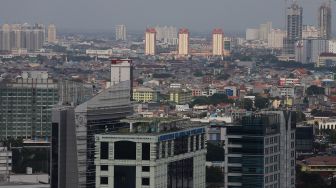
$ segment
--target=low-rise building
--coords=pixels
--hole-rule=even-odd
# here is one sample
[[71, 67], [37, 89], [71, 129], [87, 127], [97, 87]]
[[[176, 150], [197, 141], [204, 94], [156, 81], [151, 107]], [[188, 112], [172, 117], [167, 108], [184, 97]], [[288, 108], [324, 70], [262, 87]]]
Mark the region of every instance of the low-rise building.
[[302, 171], [315, 172], [336, 172], [336, 157], [334, 156], [318, 156], [314, 157], [308, 158], [301, 162], [301, 167]]
[[150, 88], [140, 87], [133, 89], [133, 100], [137, 101], [138, 102], [142, 102], [157, 101], [158, 99], [158, 92]]
[[7, 151], [7, 147], [0, 147], [0, 182], [9, 181], [9, 176], [12, 169], [12, 152], [8, 150]]
[[171, 103], [172, 102], [174, 102], [178, 104], [186, 104], [190, 102], [192, 98], [192, 92], [190, 90], [186, 89], [181, 89], [179, 90], [171, 90], [169, 93]]

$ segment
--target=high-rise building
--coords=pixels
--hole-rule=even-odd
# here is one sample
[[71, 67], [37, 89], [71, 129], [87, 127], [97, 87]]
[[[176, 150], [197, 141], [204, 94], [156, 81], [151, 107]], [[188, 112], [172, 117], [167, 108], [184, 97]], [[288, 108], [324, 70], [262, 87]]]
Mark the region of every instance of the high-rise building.
[[284, 39], [286, 36], [286, 32], [279, 29], [272, 29], [268, 36], [268, 43], [267, 43], [269, 48], [280, 49], [284, 48], [283, 47], [283, 43]]
[[296, 43], [295, 52], [296, 61], [306, 64], [309, 63], [316, 63], [318, 60], [318, 58], [321, 53], [325, 53], [329, 52], [329, 41], [324, 39], [316, 38], [308, 38], [299, 41]]
[[153, 28], [147, 28], [145, 34], [145, 55], [155, 55], [156, 53], [156, 30]]
[[131, 91], [131, 97], [132, 95], [132, 87], [133, 73], [132, 64], [132, 60], [128, 59], [113, 59], [111, 62], [111, 86], [115, 85], [121, 82], [128, 81], [130, 81], [130, 83], [129, 87]]
[[177, 32], [177, 28], [172, 26], [156, 26], [155, 29], [157, 33], [156, 38], [158, 41], [163, 42], [170, 45], [176, 45], [178, 43]]
[[129, 127], [120, 130], [109, 134], [99, 134], [95, 136], [95, 145], [96, 187], [99, 188], [107, 187], [116, 188], [136, 188], [140, 187], [155, 188], [170, 188], [174, 187], [193, 188], [206, 188], [205, 172], [206, 154], [206, 130], [203, 124], [191, 122], [187, 120], [170, 118], [135, 118], [126, 119], [121, 121], [129, 123]]
[[189, 30], [185, 28], [183, 28], [179, 30], [178, 37], [179, 38], [178, 43], [179, 43], [178, 46], [178, 55], [184, 56], [189, 55]]
[[214, 29], [212, 33], [213, 52], [213, 55], [216, 56], [222, 56], [223, 54], [223, 36], [224, 34], [222, 29]]
[[258, 40], [259, 36], [259, 29], [249, 28], [246, 30], [246, 40], [249, 41]]
[[[125, 125], [126, 124], [119, 121], [132, 114], [132, 107], [130, 99], [130, 81], [125, 81], [114, 85], [101, 92], [90, 99], [74, 108], [74, 113], [71, 107], [66, 108], [58, 107], [54, 109], [53, 118], [53, 130], [56, 135], [53, 137], [52, 148], [51, 152], [54, 157], [51, 158], [51, 172], [56, 172], [62, 169], [61, 174], [53, 173], [51, 175], [52, 188], [70, 188], [74, 187], [87, 188], [95, 188], [96, 184], [96, 168], [94, 163], [95, 155], [95, 135], [112, 132]], [[55, 182], [63, 182], [63, 184], [52, 184]], [[75, 180], [69, 180], [70, 176]], [[69, 167], [64, 167], [69, 163]], [[56, 154], [55, 150], [60, 153]], [[68, 173], [69, 177], [66, 177]]]
[[54, 24], [50, 24], [48, 27], [48, 38], [47, 38], [49, 43], [55, 43], [57, 39], [56, 38], [56, 26]]
[[10, 51], [11, 49], [11, 39], [10, 35], [11, 27], [9, 24], [4, 24], [3, 26], [2, 24], [1, 37], [1, 51]]
[[329, 40], [331, 38], [332, 26], [332, 13], [331, 6], [330, 2], [328, 3], [323, 3], [319, 8], [318, 19], [319, 33], [320, 37], [324, 38]]
[[52, 111], [52, 131], [50, 157], [50, 188], [67, 188], [78, 187], [77, 157], [76, 144], [75, 117], [74, 106], [57, 106]]
[[26, 49], [33, 52], [38, 50], [42, 48], [44, 44], [45, 40], [45, 30], [44, 26], [40, 24], [36, 24], [32, 26], [27, 24], [19, 25], [21, 24], [14, 24], [10, 25], [8, 24], [4, 24], [1, 29], [0, 32], [0, 51], [8, 51], [22, 49]]
[[224, 149], [225, 153], [224, 178], [224, 188], [235, 187], [253, 187], [264, 188], [268, 187], [285, 188], [295, 188], [295, 182], [295, 113], [284, 111], [268, 111], [253, 114], [243, 117], [240, 122], [232, 125], [227, 125], [224, 132], [225, 142]]
[[266, 22], [268, 23], [260, 24], [259, 30], [258, 34], [259, 32], [259, 40], [266, 42], [267, 42], [269, 33], [271, 32], [272, 28], [272, 22]]
[[295, 1], [291, 6], [287, 8], [287, 17], [286, 22], [287, 32], [287, 36], [284, 40], [284, 54], [290, 55], [294, 55], [295, 53], [295, 46], [296, 42], [302, 39], [303, 22], [303, 8], [298, 5]]
[[7, 147], [4, 147], [0, 146], [0, 182], [6, 182], [10, 180], [10, 176], [12, 169], [12, 151], [8, 150]]
[[115, 30], [115, 39], [118, 40], [125, 41], [127, 37], [126, 34], [127, 36], [126, 30], [126, 26], [124, 25], [116, 25]]
[[22, 72], [22, 76], [17, 77], [15, 81], [7, 80], [0, 81], [0, 130], [0, 138], [4, 139], [10, 137], [14, 138], [33, 139], [37, 138], [41, 139], [45, 139], [50, 136], [51, 122], [51, 109], [58, 101], [58, 95], [57, 84], [53, 79], [49, 77], [47, 71], [29, 71], [27, 72]]
[[303, 25], [302, 35], [302, 39], [314, 38], [318, 38], [319, 36], [319, 31], [315, 26], [311, 25]]

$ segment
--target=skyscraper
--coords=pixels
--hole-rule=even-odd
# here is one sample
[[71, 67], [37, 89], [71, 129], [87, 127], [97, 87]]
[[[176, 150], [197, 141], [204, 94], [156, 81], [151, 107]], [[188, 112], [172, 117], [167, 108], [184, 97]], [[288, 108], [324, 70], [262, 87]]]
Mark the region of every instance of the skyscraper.
[[145, 34], [145, 55], [155, 55], [156, 53], [156, 30], [153, 28], [147, 28]]
[[48, 26], [48, 42], [51, 43], [55, 43], [56, 41], [56, 26], [53, 24], [52, 24]]
[[179, 37], [178, 44], [178, 55], [184, 56], [189, 55], [189, 30], [185, 28], [183, 28], [179, 30], [178, 39]]
[[332, 23], [331, 18], [332, 20], [332, 14], [330, 2], [328, 3], [323, 3], [319, 8], [318, 20], [319, 32], [320, 37], [324, 38], [329, 40], [331, 38], [331, 34], [332, 26], [331, 28]]
[[157, 33], [156, 39], [161, 42], [163, 42], [170, 45], [176, 45], [178, 41], [177, 36], [177, 28], [172, 26], [156, 26], [155, 29]]
[[131, 82], [130, 87], [131, 90], [132, 86], [132, 79], [133, 81], [132, 74], [132, 60], [128, 59], [113, 59], [111, 62], [111, 86], [112, 86], [124, 81], [129, 81]]
[[268, 22], [266, 23], [260, 24], [259, 31], [259, 40], [266, 42], [268, 42], [268, 36], [272, 29], [272, 22]]
[[284, 50], [285, 54], [292, 55], [296, 54], [295, 53], [295, 46], [296, 42], [302, 39], [302, 33], [303, 27], [302, 23], [303, 19], [303, 8], [298, 5], [295, 1], [291, 6], [287, 8], [287, 21], [286, 25], [287, 29], [287, 36], [284, 40]]
[[124, 25], [116, 25], [115, 29], [115, 33], [116, 37], [115, 35], [116, 38], [114, 39], [124, 41], [126, 40], [126, 34], [127, 36], [126, 31], [126, 26]]
[[219, 56], [223, 55], [223, 31], [224, 30], [216, 28], [218, 29], [214, 29], [212, 33], [213, 50], [212, 52], [214, 56]]

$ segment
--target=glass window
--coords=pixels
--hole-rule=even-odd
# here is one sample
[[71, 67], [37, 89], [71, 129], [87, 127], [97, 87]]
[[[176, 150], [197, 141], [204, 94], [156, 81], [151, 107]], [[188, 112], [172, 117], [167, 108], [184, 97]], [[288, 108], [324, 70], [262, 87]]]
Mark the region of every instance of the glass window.
[[101, 142], [100, 145], [100, 159], [108, 159], [109, 155], [109, 143], [107, 142]]
[[145, 172], [149, 172], [150, 171], [150, 167], [148, 166], [142, 166], [142, 171]]
[[101, 169], [100, 167], [101, 171], [108, 171], [108, 165], [101, 165], [101, 167], [100, 165]]
[[147, 178], [142, 178], [142, 185], [146, 185], [149, 186], [150, 185], [150, 181], [149, 180], [151, 179]]
[[109, 184], [108, 183], [108, 177], [100, 177], [100, 184], [105, 185]]

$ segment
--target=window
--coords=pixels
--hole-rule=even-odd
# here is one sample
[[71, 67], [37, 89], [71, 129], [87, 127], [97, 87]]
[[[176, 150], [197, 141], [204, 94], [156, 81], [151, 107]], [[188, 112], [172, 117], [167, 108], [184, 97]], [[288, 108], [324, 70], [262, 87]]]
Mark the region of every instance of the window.
[[109, 184], [108, 183], [108, 177], [100, 177], [100, 184], [105, 185]]
[[108, 171], [108, 165], [101, 165], [100, 168], [101, 171]]
[[149, 178], [142, 178], [142, 185], [150, 185], [150, 183]]
[[148, 143], [142, 143], [142, 160], [150, 160], [150, 144]]
[[115, 159], [122, 159], [135, 160], [136, 158], [136, 144], [135, 142], [127, 141], [117, 141], [119, 142], [115, 142], [115, 150], [114, 155]]
[[142, 166], [142, 172], [149, 172], [150, 171], [150, 167], [148, 166]]
[[109, 157], [109, 143], [107, 142], [101, 142], [100, 145], [100, 159], [108, 159]]

